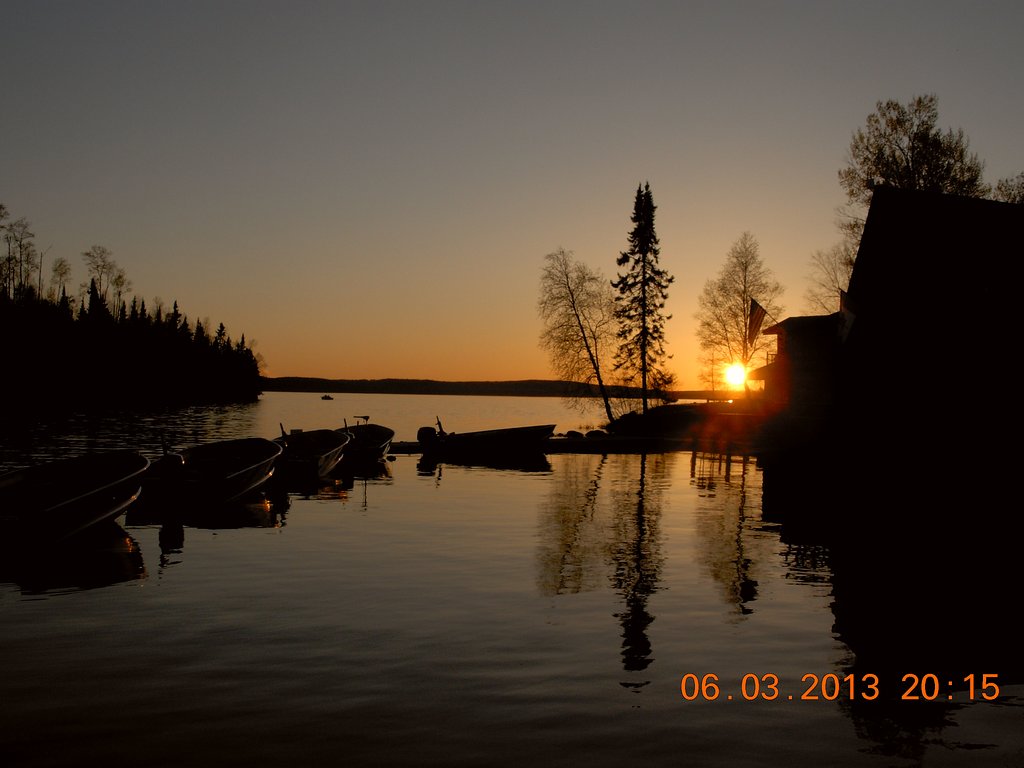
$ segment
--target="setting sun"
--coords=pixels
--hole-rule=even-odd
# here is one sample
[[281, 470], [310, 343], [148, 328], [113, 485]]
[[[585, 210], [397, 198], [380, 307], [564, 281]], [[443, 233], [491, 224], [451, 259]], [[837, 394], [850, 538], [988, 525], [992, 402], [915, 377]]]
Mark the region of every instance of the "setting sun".
[[725, 378], [727, 383], [732, 386], [737, 387], [741, 386], [744, 383], [746, 374], [745, 367], [739, 363], [734, 363], [727, 368], [725, 372]]

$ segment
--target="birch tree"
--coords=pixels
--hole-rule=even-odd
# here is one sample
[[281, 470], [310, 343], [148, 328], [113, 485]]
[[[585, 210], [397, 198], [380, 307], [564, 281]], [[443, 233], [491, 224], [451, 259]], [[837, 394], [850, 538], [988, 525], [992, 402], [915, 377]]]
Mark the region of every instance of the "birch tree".
[[606, 362], [615, 339], [615, 305], [610, 283], [598, 272], [575, 259], [571, 251], [560, 248], [546, 256], [541, 278], [538, 312], [543, 324], [540, 340], [540, 346], [548, 352], [553, 370], [560, 380], [597, 385], [609, 423], [614, 419], [606, 381]]
[[856, 257], [856, 246], [849, 239], [835, 244], [831, 249], [815, 251], [810, 260], [811, 272], [808, 276], [809, 285], [805, 293], [805, 302], [811, 313], [829, 314], [838, 311], [840, 293], [848, 288]]
[[699, 344], [707, 357], [714, 356], [723, 366], [739, 363], [747, 370], [756, 356], [767, 352], [768, 340], [759, 333], [750, 338], [751, 299], [762, 307], [769, 317], [780, 317], [784, 309], [777, 303], [783, 289], [761, 258], [757, 241], [750, 232], [744, 232], [729, 250], [724, 264], [717, 278], [707, 282], [699, 299], [699, 310], [696, 314]]

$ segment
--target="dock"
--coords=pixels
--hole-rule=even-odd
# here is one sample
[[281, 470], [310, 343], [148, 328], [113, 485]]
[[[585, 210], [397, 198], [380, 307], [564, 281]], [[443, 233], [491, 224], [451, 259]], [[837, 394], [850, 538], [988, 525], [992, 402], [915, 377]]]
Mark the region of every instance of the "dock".
[[[609, 436], [599, 438], [554, 436], [545, 441], [540, 451], [545, 454], [624, 454], [657, 453], [680, 451], [708, 451], [733, 454], [752, 454], [750, 447], [740, 443], [724, 442], [703, 440], [694, 436], [670, 437]], [[419, 455], [423, 452], [420, 444], [416, 441], [394, 441], [389, 452], [394, 455]]]

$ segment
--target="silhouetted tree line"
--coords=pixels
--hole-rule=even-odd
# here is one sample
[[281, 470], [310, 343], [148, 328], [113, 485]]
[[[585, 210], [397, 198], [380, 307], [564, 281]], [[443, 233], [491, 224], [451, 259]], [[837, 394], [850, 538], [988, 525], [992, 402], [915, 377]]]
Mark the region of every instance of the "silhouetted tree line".
[[259, 363], [244, 337], [233, 343], [222, 322], [212, 335], [199, 321], [192, 327], [176, 306], [164, 316], [159, 307], [153, 315], [136, 298], [113, 315], [92, 281], [87, 299], [75, 313], [65, 293], [57, 302], [38, 298], [30, 288], [15, 299], [0, 293], [0, 333], [5, 341], [3, 387], [15, 395], [5, 399], [8, 406], [41, 401], [71, 405], [117, 404], [138, 405], [243, 401], [256, 399], [260, 392]]
[[[31, 416], [33, 408], [41, 404], [54, 408], [106, 405], [172, 405], [256, 400], [261, 390], [260, 364], [244, 336], [234, 343], [222, 322], [212, 333], [200, 320], [191, 325], [175, 303], [167, 314], [160, 306], [150, 314], [143, 299], [125, 302], [119, 289], [114, 291], [114, 310], [92, 274], [85, 296], [77, 302], [69, 298], [62, 282], [58, 294], [41, 295], [40, 258], [28, 238], [22, 244], [4, 221], [6, 212], [0, 205], [0, 231], [7, 247], [0, 278], [0, 337], [3, 347], [0, 381], [4, 415]], [[105, 266], [115, 266], [115, 275], [124, 276], [104, 248]], [[99, 247], [82, 255], [88, 257]]]

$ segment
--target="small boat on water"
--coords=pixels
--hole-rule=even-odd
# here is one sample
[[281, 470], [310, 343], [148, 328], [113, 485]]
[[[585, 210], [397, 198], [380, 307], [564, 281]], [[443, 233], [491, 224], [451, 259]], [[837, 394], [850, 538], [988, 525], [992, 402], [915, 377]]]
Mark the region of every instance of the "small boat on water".
[[284, 479], [296, 481], [314, 480], [327, 477], [335, 468], [342, 459], [347, 445], [351, 442], [351, 434], [330, 429], [302, 430], [285, 431], [281, 424], [282, 435], [274, 441], [282, 446], [282, 453], [276, 464]]
[[329, 394], [325, 394], [321, 396], [321, 399], [325, 401], [329, 401], [335, 399]]
[[336, 431], [350, 435], [350, 441], [345, 451], [342, 462], [342, 469], [350, 470], [356, 468], [365, 468], [383, 460], [390, 449], [395, 433], [393, 429], [385, 426], [369, 422], [369, 416], [359, 416], [355, 425], [347, 425]]
[[459, 433], [445, 431], [437, 418], [437, 427], [421, 427], [417, 433], [417, 439], [424, 456], [458, 458], [507, 457], [522, 456], [532, 453], [541, 455], [547, 441], [553, 434], [556, 425], [552, 424], [505, 428]]
[[144, 475], [151, 463], [147, 458], [132, 450], [116, 450], [87, 454], [40, 464], [0, 475], [0, 541], [20, 540], [24, 535], [44, 535], [50, 542], [66, 539], [104, 521], [116, 518], [139, 497]]
[[237, 438], [201, 444], [166, 454], [152, 464], [145, 477], [144, 490], [146, 502], [160, 504], [194, 501], [217, 503], [234, 501], [262, 487], [273, 475], [275, 463], [284, 450], [280, 444], [264, 438]]

